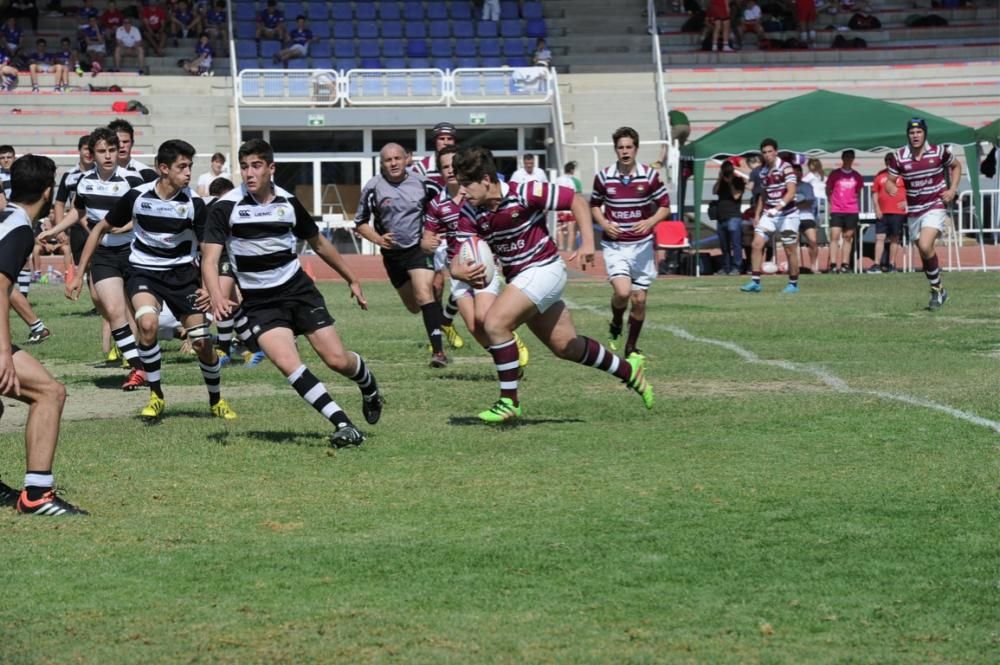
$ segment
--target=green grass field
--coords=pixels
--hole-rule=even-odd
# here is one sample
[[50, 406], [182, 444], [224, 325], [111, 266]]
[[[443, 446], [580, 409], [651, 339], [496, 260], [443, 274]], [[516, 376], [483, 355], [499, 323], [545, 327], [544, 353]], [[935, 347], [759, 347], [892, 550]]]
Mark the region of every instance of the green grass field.
[[[926, 285], [922, 275], [806, 276], [799, 296], [779, 295], [782, 278], [765, 278], [765, 294], [740, 294], [736, 277], [660, 281], [650, 294], [650, 316], [640, 344], [648, 356], [658, 401], [651, 412], [609, 375], [553, 358], [528, 336], [533, 358], [521, 393], [526, 418], [517, 426], [490, 429], [473, 418], [496, 399], [496, 380], [489, 356], [469, 343], [443, 372], [428, 369], [420, 318], [407, 315], [388, 285], [367, 285], [372, 311], [353, 310], [342, 284], [322, 286], [345, 341], [367, 358], [388, 399], [385, 415], [362, 448], [335, 451], [326, 446], [329, 425], [300, 399], [272, 366], [226, 368], [222, 391], [241, 418], [229, 424], [210, 419], [197, 365], [167, 343], [163, 370], [168, 409], [162, 425], [145, 426], [136, 418], [147, 393], [120, 393], [121, 371], [95, 367], [97, 323], [51, 285], [31, 292], [54, 337], [31, 351], [68, 385], [69, 395], [55, 471], [65, 497], [92, 512], [87, 519], [41, 519], [1, 513], [0, 663], [31, 663], [995, 663], [1000, 652], [1000, 367], [1000, 293], [996, 274], [944, 274], [952, 298], [940, 313], [925, 313]], [[566, 292], [580, 332], [605, 339], [609, 289], [602, 283], [573, 282]], [[21, 484], [23, 408], [5, 399], [0, 472], [9, 484]], [[310, 350], [304, 358], [355, 420], [363, 423], [357, 389], [321, 366]], [[16, 341], [27, 337], [24, 324], [13, 322]]]

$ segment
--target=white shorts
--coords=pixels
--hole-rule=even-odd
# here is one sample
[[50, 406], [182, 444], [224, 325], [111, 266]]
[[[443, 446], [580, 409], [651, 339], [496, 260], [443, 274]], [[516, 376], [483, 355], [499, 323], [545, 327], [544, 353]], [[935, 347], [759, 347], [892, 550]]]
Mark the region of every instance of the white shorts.
[[499, 295], [502, 283], [499, 270], [496, 270], [493, 280], [482, 289], [474, 289], [466, 282], [451, 278], [450, 282], [451, 288], [451, 295], [456, 301], [462, 297], [471, 296], [480, 293], [489, 293], [495, 296]]
[[89, 52], [104, 54], [105, 52], [105, 45], [101, 43], [97, 43], [93, 44], [88, 44], [86, 50]]
[[781, 216], [774, 216], [766, 214], [762, 214], [758, 223], [754, 230], [756, 234], [768, 239], [775, 233], [779, 234], [782, 244], [789, 245], [795, 244], [798, 240], [798, 235], [800, 220], [797, 209], [788, 214]]
[[915, 243], [919, 237], [920, 231], [924, 228], [931, 228], [936, 229], [939, 233], [943, 233], [948, 220], [947, 212], [942, 209], [938, 208], [929, 210], [922, 214], [916, 217], [908, 217], [908, 221], [910, 240]]
[[291, 44], [288, 48], [289, 50], [297, 53], [304, 57], [306, 56], [307, 52], [307, 45], [299, 44], [295, 44]]
[[547, 264], [529, 268], [516, 275], [509, 284], [518, 288], [534, 303], [539, 312], [543, 313], [554, 304], [560, 301], [567, 282], [567, 273], [565, 264], [561, 258]]
[[40, 73], [49, 73], [54, 71], [55, 66], [51, 64], [43, 63], [34, 63]]
[[441, 271], [448, 267], [447, 250], [447, 242], [442, 242], [436, 249], [433, 255], [434, 259], [434, 268], [435, 272]]
[[602, 241], [601, 245], [609, 281], [619, 277], [630, 277], [632, 290], [647, 290], [657, 275], [653, 239], [651, 235], [648, 239], [636, 242], [623, 243], [615, 241]]

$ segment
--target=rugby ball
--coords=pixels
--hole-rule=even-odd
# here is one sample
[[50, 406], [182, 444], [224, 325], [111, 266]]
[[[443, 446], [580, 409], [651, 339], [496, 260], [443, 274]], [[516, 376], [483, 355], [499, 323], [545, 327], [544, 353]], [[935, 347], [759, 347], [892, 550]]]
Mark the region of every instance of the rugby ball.
[[487, 242], [477, 236], [472, 236], [461, 241], [458, 254], [460, 261], [465, 264], [471, 263], [485, 266], [485, 280], [486, 284], [490, 284], [493, 280], [495, 276], [495, 263], [494, 256]]
[[778, 265], [773, 262], [764, 262], [761, 267], [762, 272], [766, 274], [776, 274], [778, 271]]

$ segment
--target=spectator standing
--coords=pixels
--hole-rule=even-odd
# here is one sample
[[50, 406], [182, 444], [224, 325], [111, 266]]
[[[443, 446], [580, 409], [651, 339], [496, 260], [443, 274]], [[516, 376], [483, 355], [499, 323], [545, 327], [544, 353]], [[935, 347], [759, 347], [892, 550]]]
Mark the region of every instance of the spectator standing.
[[210, 165], [210, 170], [199, 176], [196, 186], [196, 191], [199, 196], [205, 197], [209, 196], [209, 189], [212, 182], [218, 178], [231, 178], [229, 171], [225, 168], [226, 158], [222, 153], [217, 152], [212, 155]]
[[741, 202], [746, 186], [746, 181], [738, 175], [732, 162], [724, 161], [720, 169], [720, 178], [716, 181], [713, 191], [717, 197], [717, 231], [722, 252], [722, 273], [730, 275], [739, 275], [742, 271], [742, 225]]
[[[841, 168], [831, 173], [826, 183], [826, 192], [830, 202], [830, 273], [846, 273], [850, 271], [851, 252], [859, 221], [860, 203], [860, 193], [864, 186], [863, 177], [853, 169], [855, 154], [853, 150], [846, 150], [841, 154], [842, 164]], [[840, 260], [838, 269], [838, 256]]]
[[142, 29], [145, 40], [147, 41], [155, 56], [163, 56], [166, 43], [167, 14], [165, 8], [151, 0], [143, 0], [143, 7], [141, 11]]
[[539, 38], [537, 41], [535, 50], [533, 54], [533, 64], [537, 66], [551, 67], [552, 59], [552, 55], [551, 51], [547, 46], [545, 38]]
[[481, 20], [486, 21], [492, 21], [496, 22], [500, 20], [500, 0], [484, 0]]
[[288, 46], [273, 56], [274, 63], [286, 63], [291, 59], [307, 57], [309, 45], [316, 40], [312, 31], [308, 28], [305, 16], [299, 14], [296, 18], [296, 27], [288, 32]]
[[[889, 175], [889, 166], [892, 155], [886, 154], [885, 159], [886, 167], [875, 176], [872, 187], [873, 203], [877, 220], [876, 224], [875, 261], [868, 272], [894, 272], [903, 226], [906, 220], [907, 210], [905, 185], [902, 177]], [[887, 193], [886, 180], [892, 177], [897, 191], [893, 196]], [[887, 238], [889, 242], [889, 251], [884, 254], [884, 247]]]
[[[575, 218], [571, 211], [559, 211], [557, 215], [557, 244], [562, 251], [571, 252], [575, 251], [577, 234]], [[582, 194], [582, 182], [575, 175], [577, 164], [574, 160], [564, 165], [564, 172], [555, 182], [557, 186], [572, 188], [576, 194]]]
[[142, 42], [142, 35], [138, 28], [133, 25], [131, 18], [126, 17], [122, 25], [117, 29], [115, 34], [116, 44], [114, 54], [115, 71], [121, 70], [121, 59], [123, 55], [134, 55], [138, 58], [139, 68], [139, 74], [143, 73], [145, 69], [144, 58], [144, 48]]
[[36, 42], [36, 51], [29, 56], [29, 73], [31, 78], [32, 88], [32, 92], [38, 93], [40, 89], [38, 77], [39, 73], [52, 73], [56, 76], [55, 92], [61, 92], [61, 82], [65, 77], [65, 69], [64, 65], [56, 61], [55, 56], [47, 52], [47, 41], [43, 38], [39, 38]]
[[211, 69], [214, 56], [214, 49], [207, 33], [202, 33], [195, 47], [195, 57], [184, 65], [184, 69], [193, 75], [207, 76], [212, 75]]
[[515, 171], [511, 176], [509, 180], [511, 185], [519, 184], [532, 181], [544, 182], [548, 182], [548, 178], [541, 169], [536, 168], [536, 160], [534, 155], [530, 154], [523, 155], [523, 167]]
[[728, 0], [709, 0], [707, 18], [712, 25], [711, 42], [711, 50], [714, 51], [720, 50], [726, 52], [730, 52], [733, 50], [729, 44], [730, 34], [730, 14]]
[[815, 24], [817, 17], [816, 0], [795, 0], [796, 15], [801, 41], [811, 47], [815, 46], [816, 33], [815, 32]]
[[[809, 257], [808, 270], [811, 274], [819, 272], [818, 262], [819, 258], [819, 250], [817, 224], [815, 213], [816, 208], [814, 188], [810, 183], [806, 182], [801, 165], [795, 163], [794, 168], [798, 182], [796, 192], [795, 203], [799, 211], [800, 221], [799, 234], [805, 240]], [[802, 272], [807, 271], [804, 266]]]
[[275, 39], [279, 41], [284, 42], [286, 38], [286, 31], [285, 20], [283, 12], [278, 9], [276, 0], [268, 0], [265, 9], [260, 12], [257, 21], [256, 39]]

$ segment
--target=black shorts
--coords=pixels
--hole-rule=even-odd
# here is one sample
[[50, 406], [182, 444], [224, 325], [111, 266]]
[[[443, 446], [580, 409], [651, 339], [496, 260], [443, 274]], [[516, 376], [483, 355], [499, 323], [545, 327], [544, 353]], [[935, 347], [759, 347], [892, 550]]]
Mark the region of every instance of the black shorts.
[[859, 222], [859, 213], [831, 213], [829, 225], [832, 228], [841, 228], [845, 231], [857, 231]]
[[799, 229], [800, 233], [807, 230], [812, 229], [816, 229], [818, 225], [814, 219], [809, 219], [807, 220], [800, 220]]
[[75, 224], [69, 228], [68, 233], [69, 241], [74, 264], [79, 265], [81, 255], [90, 232], [79, 224]]
[[132, 266], [126, 285], [130, 300], [138, 293], [148, 293], [154, 296], [160, 304], [165, 302], [177, 319], [201, 312], [195, 306], [196, 292], [201, 285], [200, 272], [192, 264], [160, 271], [156, 271]]
[[418, 244], [409, 248], [397, 250], [382, 250], [382, 256], [383, 264], [393, 287], [397, 289], [402, 287], [410, 280], [409, 271], [416, 269], [434, 270], [433, 255], [425, 254]]
[[876, 234], [884, 234], [889, 237], [901, 237], [904, 226], [907, 221], [907, 216], [898, 214], [885, 214], [876, 223]]
[[254, 340], [266, 331], [277, 328], [288, 328], [296, 335], [307, 334], [334, 324], [334, 319], [327, 309], [325, 301], [313, 282], [304, 272], [300, 272], [282, 287], [278, 293], [263, 295], [244, 292], [244, 298], [239, 311], [232, 317], [238, 320], [241, 312], [247, 319], [247, 326]]
[[92, 283], [96, 283], [106, 279], [117, 277], [127, 281], [130, 268], [129, 259], [131, 252], [131, 245], [127, 244], [120, 247], [111, 247], [99, 246], [93, 254], [90, 266], [90, 271]]

